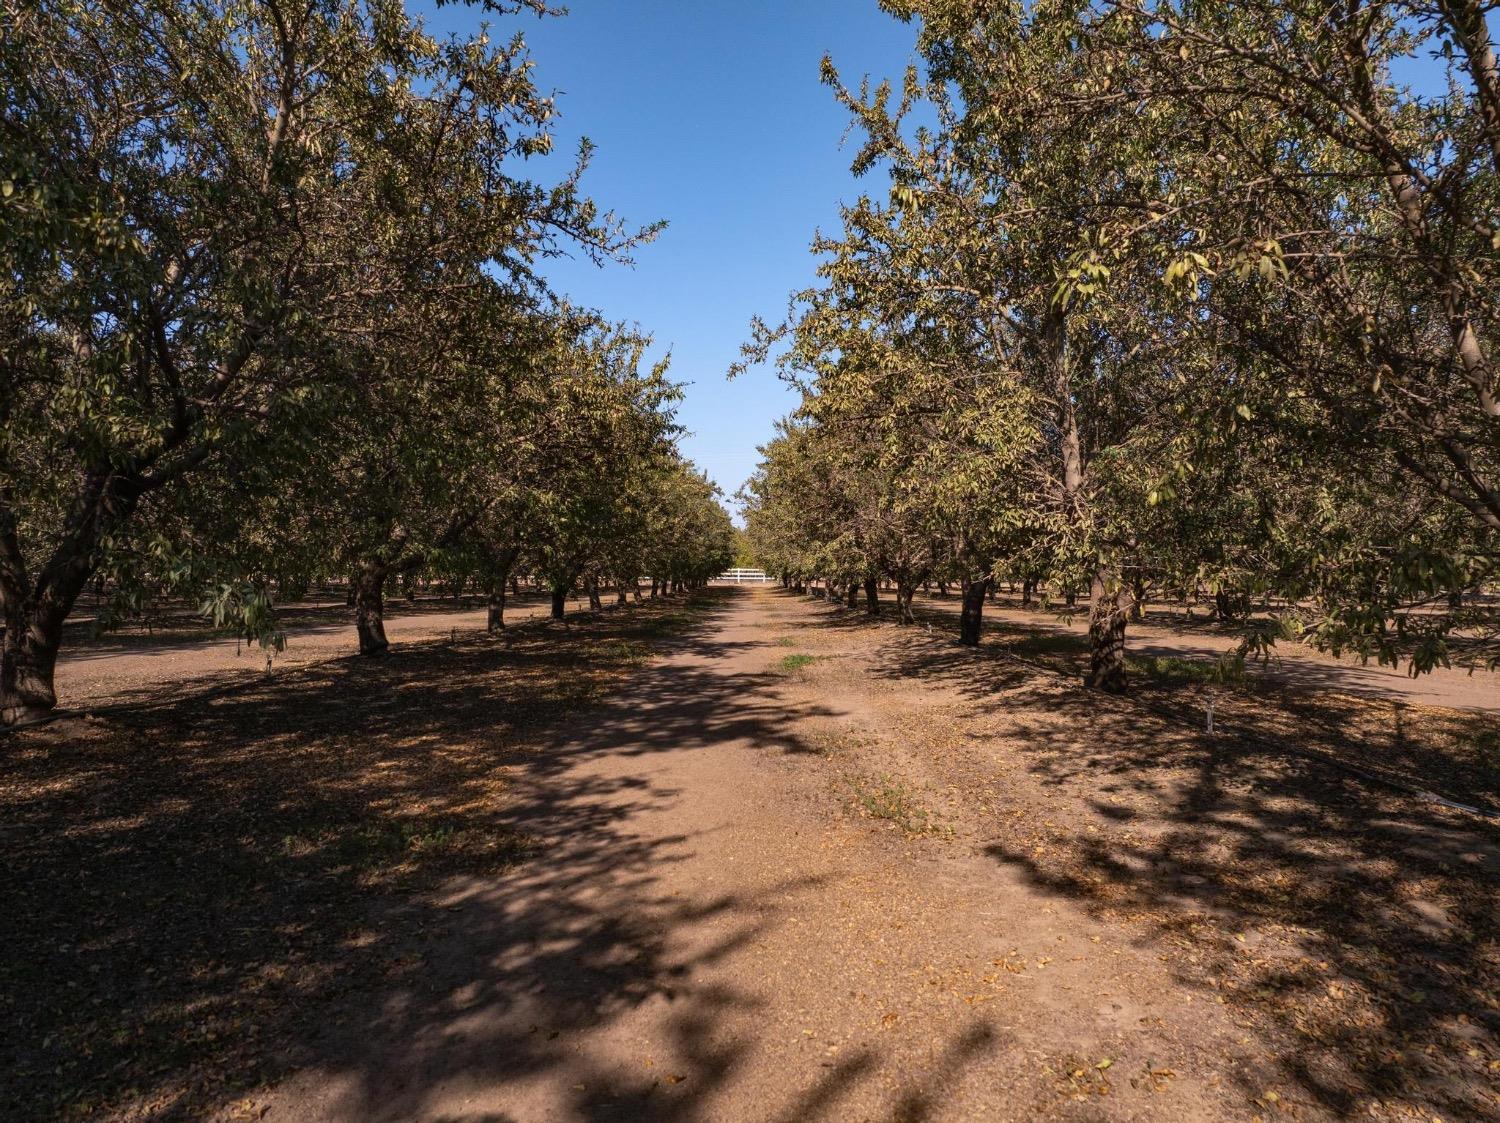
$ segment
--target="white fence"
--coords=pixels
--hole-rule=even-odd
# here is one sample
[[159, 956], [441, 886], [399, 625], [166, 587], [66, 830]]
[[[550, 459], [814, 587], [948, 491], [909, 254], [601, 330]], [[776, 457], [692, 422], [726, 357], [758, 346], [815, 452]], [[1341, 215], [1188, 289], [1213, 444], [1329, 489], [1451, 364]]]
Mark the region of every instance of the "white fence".
[[761, 584], [773, 581], [763, 570], [747, 568], [733, 568], [719, 575], [715, 580], [719, 582], [736, 584], [753, 583]]

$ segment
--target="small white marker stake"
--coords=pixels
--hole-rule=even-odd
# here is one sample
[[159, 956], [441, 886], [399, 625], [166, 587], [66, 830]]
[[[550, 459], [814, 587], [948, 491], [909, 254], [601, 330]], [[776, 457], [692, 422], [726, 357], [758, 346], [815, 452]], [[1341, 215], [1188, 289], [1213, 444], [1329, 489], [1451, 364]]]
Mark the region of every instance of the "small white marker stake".
[[1210, 690], [1207, 694], [1206, 715], [1206, 733], [1213, 734], [1215, 730], [1214, 723], [1214, 712], [1216, 697], [1216, 692]]

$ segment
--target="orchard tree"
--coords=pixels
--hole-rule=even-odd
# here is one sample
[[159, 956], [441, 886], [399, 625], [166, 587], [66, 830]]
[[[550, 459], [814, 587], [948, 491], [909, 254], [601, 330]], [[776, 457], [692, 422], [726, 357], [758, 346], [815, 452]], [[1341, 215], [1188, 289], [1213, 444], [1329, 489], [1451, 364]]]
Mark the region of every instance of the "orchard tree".
[[[1491, 21], [1483, 4], [1333, 3], [1192, 5], [1125, 1], [1102, 5], [1092, 46], [1118, 76], [1113, 88], [1077, 92], [1078, 99], [1167, 106], [1186, 126], [1171, 158], [1172, 193], [1154, 202], [1153, 219], [1175, 240], [1192, 243], [1210, 264], [1205, 305], [1234, 345], [1276, 374], [1256, 408], [1260, 433], [1292, 417], [1331, 494], [1360, 495], [1383, 515], [1350, 529], [1369, 546], [1348, 553], [1343, 534], [1302, 534], [1299, 568], [1323, 612], [1312, 626], [1320, 640], [1393, 661], [1407, 654], [1414, 672], [1446, 659], [1442, 631], [1494, 627], [1462, 611], [1442, 621], [1427, 606], [1475, 588], [1494, 571], [1500, 527], [1500, 385], [1495, 356], [1500, 276], [1500, 82]], [[1447, 517], [1407, 495], [1415, 486], [1461, 516]]]
[[[552, 189], [515, 177], [515, 164], [549, 149], [553, 103], [535, 87], [523, 42], [432, 38], [397, 0], [320, 0], [289, 7], [277, 0], [7, 1], [0, 53], [0, 246], [8, 282], [0, 313], [0, 595], [6, 619], [0, 705], [7, 723], [39, 719], [56, 705], [52, 679], [63, 623], [85, 583], [138, 516], [145, 498], [275, 448], [285, 432], [327, 425], [329, 404], [372, 373], [349, 362], [377, 341], [382, 317], [368, 311], [471, 282], [472, 266], [488, 262], [503, 275], [523, 271], [568, 235], [602, 252], [622, 248], [620, 228], [577, 193], [577, 172]], [[517, 6], [493, 1], [485, 8], [504, 15]]]
[[653, 470], [675, 454], [672, 406], [680, 392], [666, 378], [666, 362], [642, 369], [648, 339], [625, 328], [577, 317], [551, 356], [548, 415], [551, 430], [538, 438], [535, 452], [537, 468], [533, 529], [528, 546], [528, 557], [551, 591], [553, 618], [563, 619], [567, 595], [579, 578], [599, 563], [610, 540], [634, 514], [626, 510], [627, 495], [619, 483], [632, 472]]
[[[1117, 216], [1136, 201], [1153, 198], [1162, 175], [1152, 144], [1165, 122], [1139, 119], [1108, 102], [1089, 114], [1056, 112], [1064, 92], [1094, 80], [1095, 57], [1081, 49], [1073, 12], [1055, 7], [935, 2], [887, 5], [908, 17], [922, 16], [919, 44], [927, 76], [909, 70], [898, 100], [889, 86], [850, 91], [827, 62], [824, 73], [867, 137], [853, 165], [858, 174], [884, 166], [890, 179], [891, 216], [869, 207], [845, 216], [851, 239], [869, 244], [849, 261], [857, 276], [832, 276], [832, 284], [883, 293], [887, 319], [908, 307], [944, 326], [940, 350], [917, 343], [920, 323], [891, 345], [916, 366], [940, 353], [935, 369], [954, 381], [953, 399], [973, 384], [1015, 385], [1014, 404], [1030, 412], [1029, 430], [1007, 421], [1004, 448], [979, 448], [976, 460], [1000, 454], [993, 468], [1015, 480], [995, 490], [1017, 506], [982, 521], [1012, 543], [1029, 529], [1021, 548], [1048, 570], [1091, 585], [1089, 685], [1110, 691], [1125, 687], [1124, 632], [1130, 604], [1124, 569], [1139, 547], [1134, 524], [1145, 499], [1139, 453], [1173, 386], [1160, 375], [1179, 330], [1167, 306], [1157, 263], [1170, 259], [1175, 282], [1187, 282], [1200, 264], [1172, 247], [1121, 236]], [[911, 126], [912, 111], [923, 104], [937, 128]], [[893, 396], [883, 403], [899, 415], [906, 411]], [[1019, 448], [1031, 453], [1017, 464], [1008, 457]], [[946, 303], [945, 313], [923, 311]]]

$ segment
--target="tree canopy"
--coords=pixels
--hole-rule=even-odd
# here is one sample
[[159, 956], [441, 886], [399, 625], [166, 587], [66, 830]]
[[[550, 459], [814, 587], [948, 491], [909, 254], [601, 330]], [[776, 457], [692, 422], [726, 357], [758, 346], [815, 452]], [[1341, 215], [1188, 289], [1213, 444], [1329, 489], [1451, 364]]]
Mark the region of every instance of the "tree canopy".
[[[136, 612], [155, 594], [200, 595], [219, 621], [274, 640], [273, 598], [318, 576], [352, 576], [363, 652], [385, 650], [381, 596], [387, 582], [422, 570], [470, 573], [501, 589], [521, 556], [557, 584], [590, 570], [632, 580], [655, 562], [664, 578], [696, 580], [733, 552], [728, 518], [675, 449], [674, 389], [662, 369], [641, 370], [645, 337], [552, 295], [539, 266], [564, 251], [617, 262], [654, 236], [659, 224], [631, 230], [581, 192], [589, 145], [559, 178], [540, 177], [556, 111], [520, 34], [435, 36], [397, 0], [104, 0], [6, 0], [0, 56], [0, 246], [6, 282], [0, 317], [0, 585], [6, 627], [0, 691], [6, 721], [34, 720], [54, 707], [53, 671], [65, 621], [92, 577], [111, 590], [113, 614]], [[539, 0], [489, 0], [479, 6], [489, 20], [550, 13]], [[676, 506], [679, 521], [652, 525], [654, 511]]]
[[[852, 168], [882, 185], [844, 208], [840, 233], [817, 240], [820, 284], [795, 296], [783, 322], [755, 325], [746, 360], [775, 356], [804, 396], [745, 494], [749, 535], [759, 561], [791, 581], [892, 581], [904, 618], [914, 581], [953, 580], [967, 589], [963, 639], [977, 643], [986, 585], [1001, 576], [1090, 596], [1090, 686], [1123, 690], [1125, 625], [1149, 592], [1208, 591], [1221, 618], [1240, 619], [1253, 599], [1275, 608], [1281, 622], [1246, 637], [1246, 649], [1289, 631], [1423, 671], [1454, 657], [1494, 662], [1493, 622], [1463, 605], [1495, 572], [1500, 426], [1494, 353], [1500, 169], [1500, 73], [1482, 5], [995, 3], [990, 0], [884, 0], [883, 8], [914, 25], [918, 60], [899, 84], [847, 86], [830, 58], [823, 73], [862, 138]], [[1414, 90], [1397, 76], [1402, 61], [1431, 56], [1447, 85]]]

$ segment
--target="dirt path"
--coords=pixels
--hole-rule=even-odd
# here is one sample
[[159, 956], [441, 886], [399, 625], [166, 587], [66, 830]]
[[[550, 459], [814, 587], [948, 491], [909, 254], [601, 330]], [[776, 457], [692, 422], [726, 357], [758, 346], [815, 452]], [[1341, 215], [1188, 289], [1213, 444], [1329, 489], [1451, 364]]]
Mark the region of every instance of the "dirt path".
[[315, 1048], [320, 1061], [265, 1098], [243, 1105], [249, 1116], [293, 1123], [315, 1121], [787, 1120], [1249, 1119], [1275, 1108], [1274, 1056], [1207, 988], [1187, 985], [1170, 949], [1103, 922], [986, 853], [982, 839], [895, 831], [891, 823], [850, 813], [852, 788], [828, 755], [827, 738], [855, 732], [871, 719], [868, 702], [817, 695], [775, 667], [787, 650], [785, 633], [816, 618], [814, 607], [760, 591], [741, 594], [624, 695], [561, 730], [514, 772], [517, 824], [535, 839], [534, 856], [511, 876], [453, 886], [442, 898], [411, 903], [403, 919], [425, 935], [401, 957], [409, 968], [379, 993], [350, 994]]
[[[1500, 673], [1441, 668], [1413, 679], [1401, 668], [1337, 659], [1297, 644], [1282, 644], [1270, 663], [1252, 662], [1246, 667], [1249, 674], [1304, 689], [1331, 690], [1360, 697], [1398, 699], [1425, 705], [1500, 713]], [[1237, 646], [1240, 636], [1208, 630], [1156, 625], [1132, 622], [1127, 631], [1128, 650], [1139, 656], [1173, 656], [1192, 659], [1214, 659]], [[1080, 636], [1087, 634], [1087, 607], [1082, 608], [1069, 622], [1053, 614], [987, 604], [985, 611], [986, 623], [1041, 632], [1068, 633]], [[960, 606], [956, 598], [922, 597], [916, 604], [957, 616]]]

